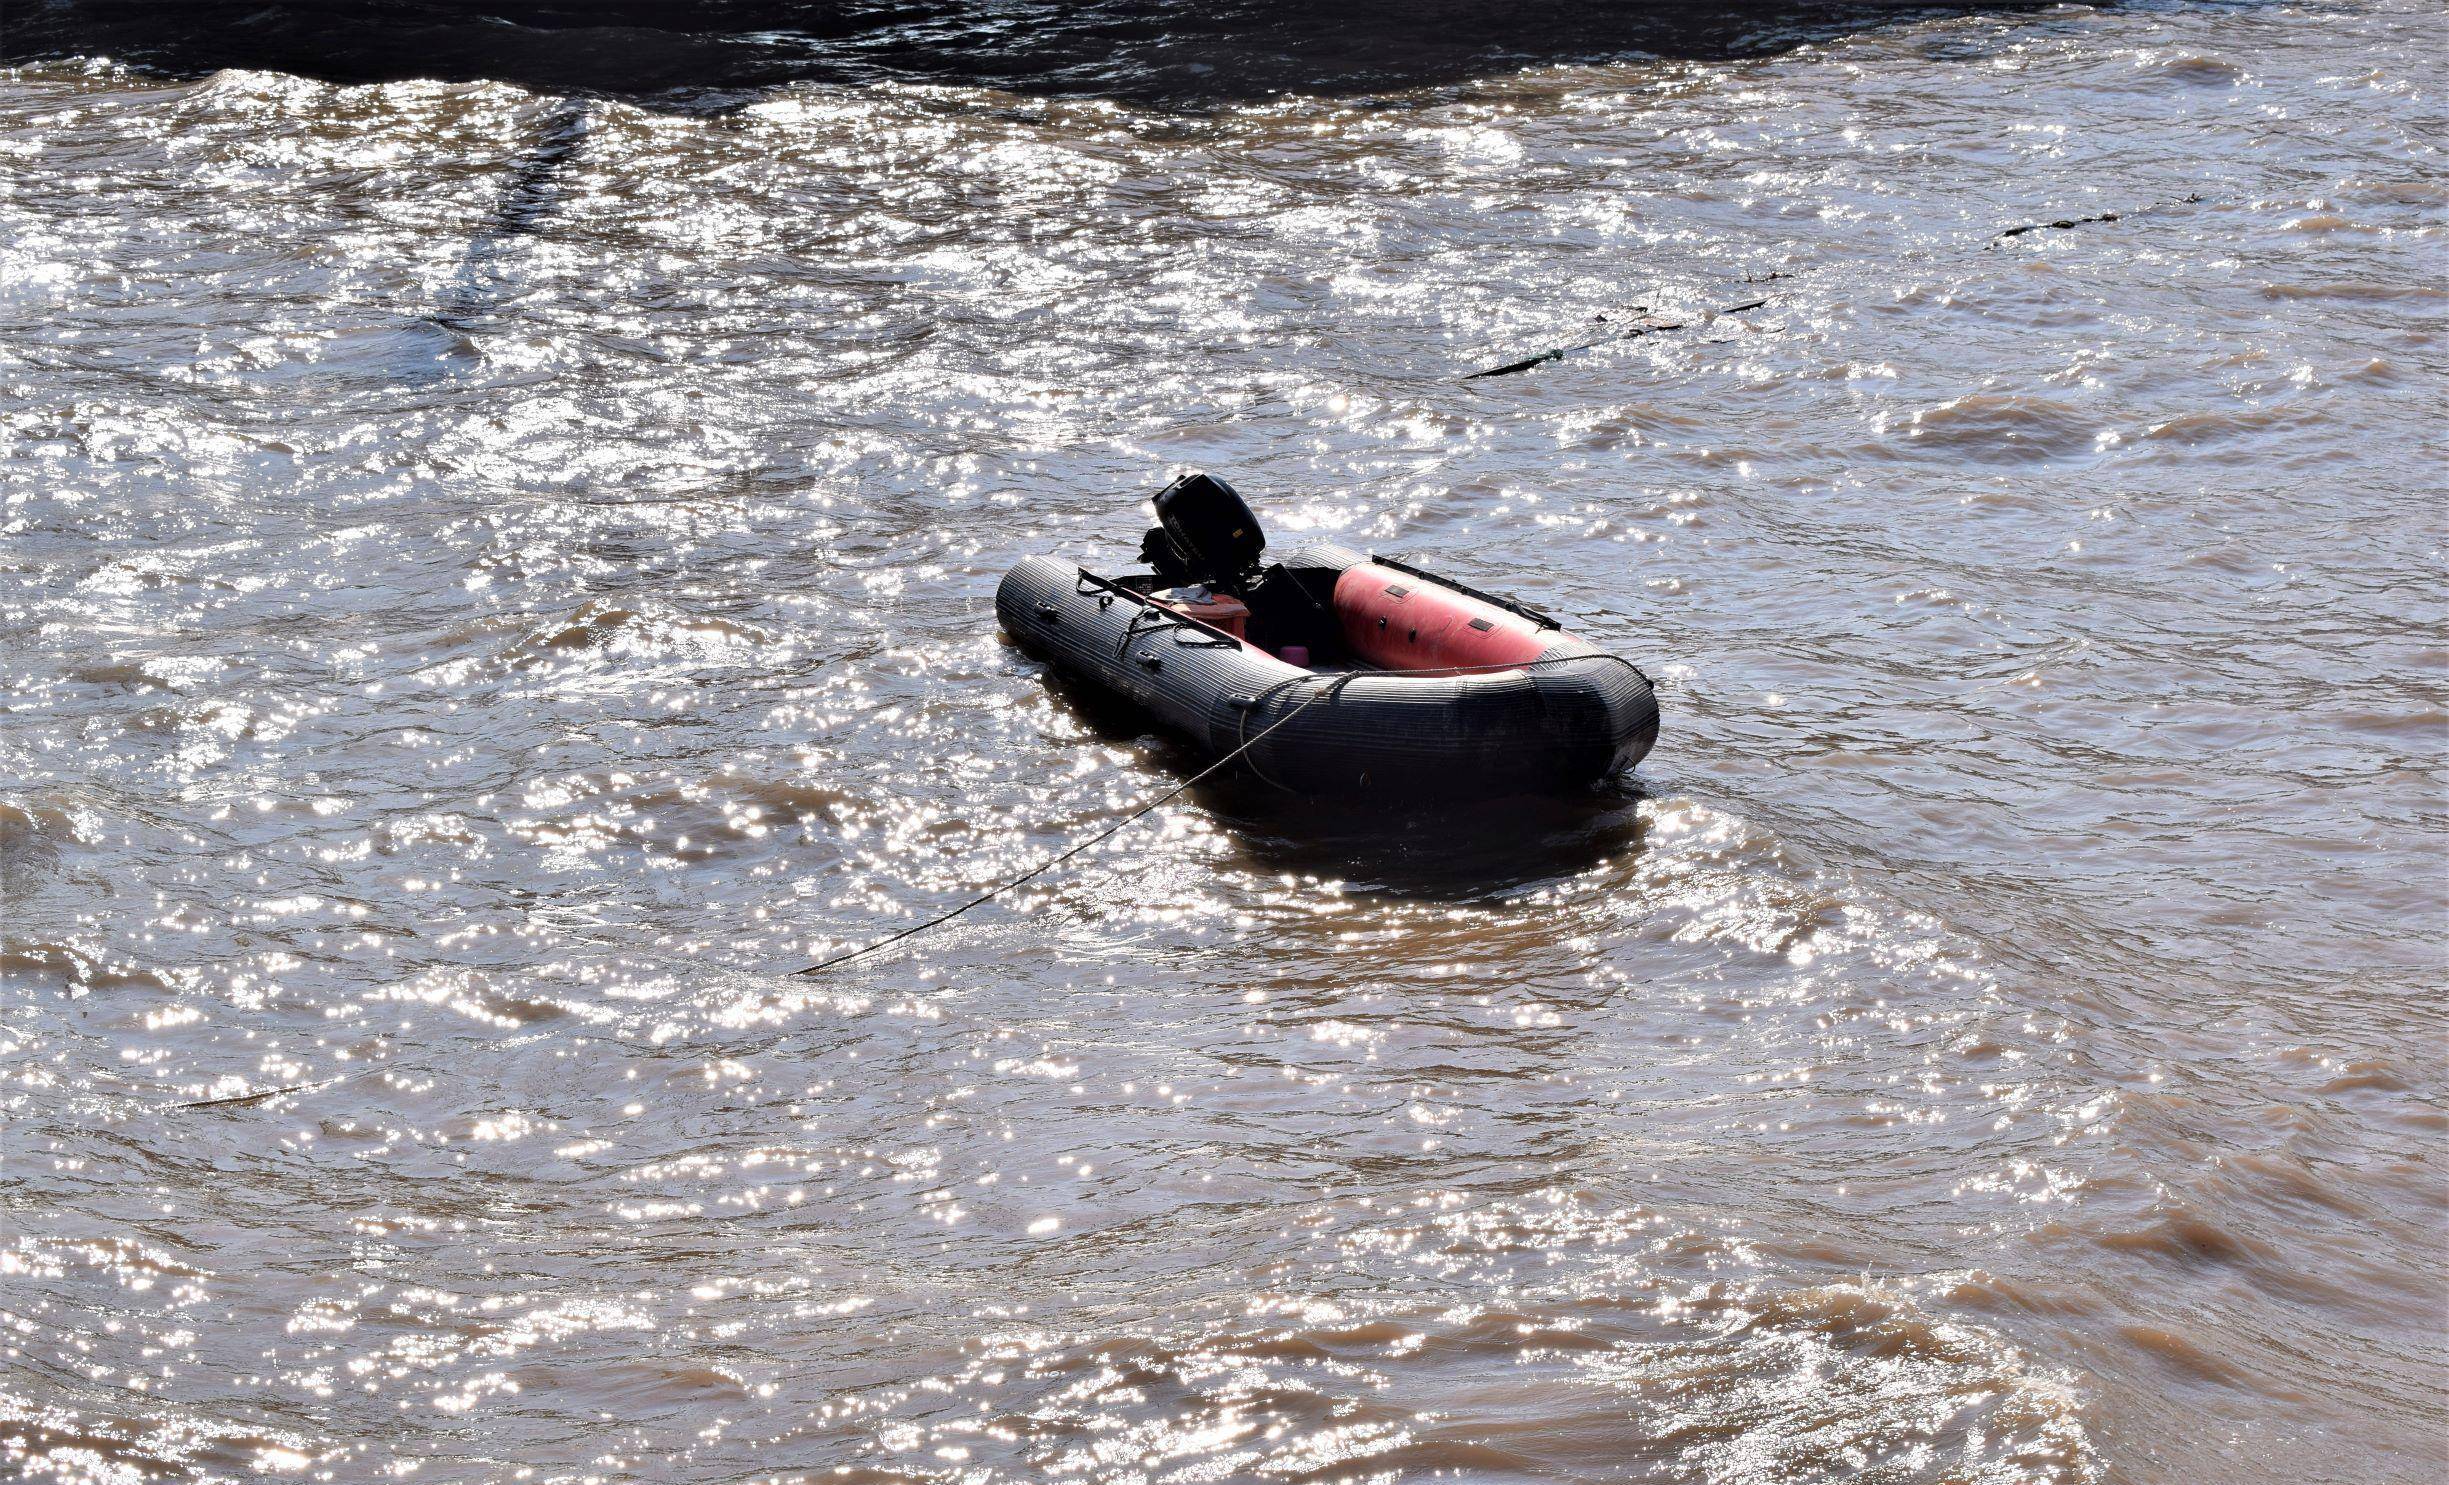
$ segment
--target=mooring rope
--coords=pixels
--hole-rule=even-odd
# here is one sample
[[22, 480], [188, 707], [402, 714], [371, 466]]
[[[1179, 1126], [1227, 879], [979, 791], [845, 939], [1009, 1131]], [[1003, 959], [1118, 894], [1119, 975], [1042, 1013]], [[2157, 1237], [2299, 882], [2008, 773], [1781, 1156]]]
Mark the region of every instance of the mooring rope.
[[[1515, 361], [1462, 375], [1461, 380], [1474, 380], [1513, 375], [1590, 350], [1651, 335], [1674, 332], [1764, 307], [1769, 301], [1764, 298], [1724, 308], [1702, 310], [1698, 320], [1666, 320], [1639, 305], [1634, 311], [1640, 318], [1612, 333], [1574, 344], [1555, 347]], [[2042, 230], [2070, 230], [2086, 225], [2118, 222], [2205, 201], [2204, 196], [2196, 192], [2131, 209], [2017, 225], [1994, 234], [1981, 250], [1986, 252], [2009, 240]], [[1745, 284], [1759, 284], [1801, 277], [1802, 270], [1779, 270], [1745, 277]], [[1608, 317], [1603, 313], [1597, 317], [1603, 323]]]
[[2085, 225], [2117, 222], [2186, 204], [2197, 204], [2205, 200], [2197, 192], [2123, 212], [2110, 211], [2088, 216], [2058, 219], [2021, 225], [1999, 232], [1985, 246], [1984, 251], [1993, 249], [2002, 242], [2040, 230], [2068, 230]]
[[790, 972], [794, 976], [812, 975], [864, 957], [950, 921], [1013, 890], [1109, 838], [1223, 768], [1316, 703], [1337, 691], [1332, 683], [1306, 699], [1259, 734], [1153, 798], [1117, 822], [1071, 846], [1016, 877], [1007, 880], [937, 916], [866, 945]]
[[437, 1070], [430, 1061], [405, 1063], [383, 1062], [356, 1069], [319, 1080], [256, 1090], [227, 1096], [175, 1103], [168, 1106], [173, 1112], [225, 1108], [252, 1107], [289, 1094], [317, 1091], [375, 1073], [405, 1073]]
[[[1577, 344], [1554, 348], [1508, 364], [1468, 374], [1465, 381], [1514, 374], [1591, 349], [1624, 342], [1654, 334], [1669, 333], [1691, 327], [1694, 321], [1667, 321], [1650, 314], [1644, 305], [1636, 308], [1641, 317], [1630, 325], [1611, 334]], [[1718, 317], [1745, 313], [1766, 306], [1767, 300], [1761, 299], [1722, 309], [1704, 311], [1703, 324]]]

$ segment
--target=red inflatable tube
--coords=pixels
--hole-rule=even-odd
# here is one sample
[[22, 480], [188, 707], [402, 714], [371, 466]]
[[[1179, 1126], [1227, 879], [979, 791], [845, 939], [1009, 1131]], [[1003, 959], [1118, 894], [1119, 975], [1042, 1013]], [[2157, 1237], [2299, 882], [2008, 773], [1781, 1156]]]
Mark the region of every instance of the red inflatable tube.
[[1345, 570], [1336, 581], [1332, 602], [1345, 640], [1355, 655], [1380, 668], [1397, 671], [1461, 669], [1522, 664], [1539, 658], [1556, 636], [1542, 633], [1533, 623], [1510, 611], [1374, 563], [1363, 563]]

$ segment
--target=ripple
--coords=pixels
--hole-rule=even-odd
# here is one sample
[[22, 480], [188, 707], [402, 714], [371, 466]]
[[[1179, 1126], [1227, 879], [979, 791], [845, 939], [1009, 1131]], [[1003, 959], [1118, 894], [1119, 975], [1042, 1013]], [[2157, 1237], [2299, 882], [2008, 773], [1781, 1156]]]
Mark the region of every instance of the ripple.
[[1958, 456], [1988, 462], [2021, 462], [2062, 458], [2089, 451], [2097, 440], [2098, 426], [2079, 409], [2062, 401], [2025, 394], [1972, 394], [1912, 413], [1902, 424], [1906, 439]]

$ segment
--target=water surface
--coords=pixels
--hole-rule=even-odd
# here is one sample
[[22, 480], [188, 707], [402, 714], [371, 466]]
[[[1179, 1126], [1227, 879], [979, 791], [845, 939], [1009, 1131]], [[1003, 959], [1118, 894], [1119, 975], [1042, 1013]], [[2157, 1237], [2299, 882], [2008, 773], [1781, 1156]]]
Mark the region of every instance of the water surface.
[[[49, 60], [0, 75], [0, 1416], [9, 1472], [71, 1480], [926, 1480], [2421, 1481], [2442, 1459], [2442, 124], [2436, 11], [2380, 2], [1905, 16], [1724, 54], [1544, 58], [1456, 78], [1195, 100], [907, 78], [807, 80], [723, 100], [574, 98], [493, 81], [377, 83]], [[1029, 552], [1123, 563], [1153, 487], [1184, 467], [1233, 478], [1274, 525], [1398, 554], [1562, 614], [1660, 678], [1666, 732], [1634, 779], [1589, 800], [1393, 820], [1205, 789], [1072, 867], [898, 952], [810, 981], [778, 973], [946, 908], [1178, 779], [1183, 755], [1059, 689], [993, 633], [995, 580]], [[1766, 294], [1764, 310], [1472, 382], [1634, 305], [1684, 318]], [[2005, 226], [2161, 204], [2119, 221], [1986, 243]]]

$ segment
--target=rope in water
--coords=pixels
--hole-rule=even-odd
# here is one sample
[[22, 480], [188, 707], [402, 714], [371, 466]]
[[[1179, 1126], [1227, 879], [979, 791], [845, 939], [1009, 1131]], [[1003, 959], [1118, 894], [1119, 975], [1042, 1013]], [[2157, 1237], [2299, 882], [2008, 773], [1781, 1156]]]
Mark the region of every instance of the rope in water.
[[256, 1106], [275, 1098], [295, 1093], [318, 1091], [372, 1074], [424, 1072], [436, 1070], [430, 1060], [405, 1063], [383, 1062], [315, 1081], [255, 1090], [239, 1094], [171, 1104], [170, 1109], [179, 1111]]
[[[1508, 364], [1467, 374], [1465, 381], [1514, 374], [1585, 351], [1654, 334], [1670, 333], [1691, 327], [1696, 322], [1666, 320], [1650, 314], [1644, 306], [1639, 309], [1641, 318], [1612, 334], [1572, 345], [1554, 348]], [[1702, 324], [1721, 316], [1742, 314], [1766, 306], [1768, 300], [1760, 299], [1725, 308], [1705, 311]]]
[[[1746, 313], [1767, 306], [1768, 299], [1757, 299], [1737, 305], [1700, 311], [1697, 319], [1670, 320], [1649, 312], [1645, 305], [1634, 309], [1638, 318], [1609, 334], [1568, 345], [1554, 347], [1502, 365], [1465, 374], [1462, 381], [1514, 375], [1591, 350], [1651, 335], [1670, 333], [1696, 327], [1705, 328], [1719, 318]], [[2014, 239], [2039, 231], [2064, 231], [2095, 224], [2116, 223], [2207, 201], [2201, 193], [2194, 192], [2139, 207], [2012, 226], [1993, 235], [1980, 250], [1988, 251]], [[1744, 284], [1759, 284], [1800, 277], [1803, 270], [1779, 271], [1745, 277]], [[1597, 319], [1605, 322], [1609, 317], [1602, 312]]]
[[2206, 199], [2199, 193], [2189, 193], [2183, 196], [2124, 211], [2108, 211], [2093, 215], [2025, 224], [2003, 230], [1994, 236], [1985, 246], [1985, 251], [1995, 248], [2005, 241], [2037, 231], [2048, 230], [2069, 230], [2086, 225], [2118, 222], [2183, 205], [2198, 204]]
[[813, 975], [869, 955], [948, 922], [1027, 883], [1116, 834], [1231, 763], [1320, 700], [1334, 693], [1336, 687], [1332, 685], [1308, 697], [1279, 720], [1203, 769], [1167, 789], [1115, 823], [1069, 847], [1027, 871], [1001, 883], [939, 915], [861, 947], [790, 972], [796, 976]]

